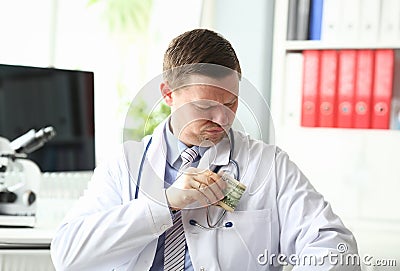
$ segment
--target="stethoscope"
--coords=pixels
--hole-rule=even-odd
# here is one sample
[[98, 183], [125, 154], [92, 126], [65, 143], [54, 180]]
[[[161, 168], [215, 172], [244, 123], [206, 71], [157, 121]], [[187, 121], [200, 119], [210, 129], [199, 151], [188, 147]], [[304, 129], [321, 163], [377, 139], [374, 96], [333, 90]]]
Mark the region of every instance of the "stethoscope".
[[[211, 219], [209, 213], [209, 206], [207, 206], [206, 213], [207, 226], [199, 223], [196, 220], [192, 219], [189, 220], [189, 225], [196, 226], [202, 229], [207, 230], [214, 230], [224, 228], [229, 228], [233, 227], [233, 222], [229, 221], [223, 224], [224, 225], [219, 225], [222, 220], [225, 216], [227, 211], [224, 210], [215, 223], [211, 223]], [[229, 132], [230, 147], [229, 162], [226, 166], [231, 169], [230, 165], [233, 165], [234, 170], [229, 172], [236, 180], [240, 181], [240, 172], [238, 162], [231, 158], [234, 151], [234, 137], [232, 129], [230, 129]], [[148, 150], [150, 146], [152, 141], [152, 136], [148, 142], [142, 156], [139, 168], [136, 187], [135, 195], [135, 199], [138, 199], [139, 190], [144, 162], [146, 158]], [[218, 173], [223, 166], [219, 165], [214, 168], [212, 172]]]

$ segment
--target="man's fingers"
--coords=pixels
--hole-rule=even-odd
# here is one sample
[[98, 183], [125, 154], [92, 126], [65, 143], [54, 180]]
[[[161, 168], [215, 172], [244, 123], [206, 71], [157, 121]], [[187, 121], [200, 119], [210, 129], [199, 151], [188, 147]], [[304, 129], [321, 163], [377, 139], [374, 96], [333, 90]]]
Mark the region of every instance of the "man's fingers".
[[[207, 195], [208, 198], [214, 203], [220, 200], [224, 197], [223, 191], [215, 182], [212, 183], [208, 185], [206, 185], [202, 184], [200, 189], [198, 190], [201, 192]], [[210, 197], [210, 193], [212, 193], [212, 199]]]
[[172, 193], [172, 191], [168, 191], [168, 194], [171, 205], [175, 205], [181, 209], [190, 204], [194, 201], [198, 201], [202, 206], [208, 206], [217, 202], [224, 198], [223, 192], [226, 186], [225, 181], [217, 174], [209, 170], [200, 170], [193, 168], [187, 173], [182, 174], [172, 186], [177, 190]]
[[200, 182], [205, 185], [210, 185], [215, 182], [219, 180], [221, 177], [213, 172], [209, 170], [205, 170], [207, 171], [196, 173], [198, 174], [193, 175], [193, 176], [196, 180], [196, 181]]
[[[202, 199], [206, 198], [206, 203], [209, 205], [219, 201], [219, 200], [218, 196], [216, 196], [210, 186], [209, 186], [205, 183], [198, 180], [197, 177], [192, 177], [189, 182], [190, 182], [190, 187], [191, 187], [199, 192], [198, 193], [202, 194], [201, 198], [200, 196], [196, 197], [196, 199]], [[219, 195], [223, 193], [221, 192], [219, 192]], [[212, 186], [215, 187], [215, 185]]]
[[219, 175], [213, 172], [212, 171], [212, 175], [210, 177], [214, 180], [216, 185], [218, 185], [218, 186], [222, 192], [225, 188], [226, 190], [226, 183], [224, 179]]
[[198, 191], [204, 195], [207, 198], [208, 204], [213, 204], [219, 201], [219, 199], [217, 195], [215, 193], [211, 188], [211, 186], [207, 186], [203, 185], [202, 186]]
[[203, 187], [208, 186], [212, 191], [218, 200], [222, 199], [224, 197], [223, 190], [225, 189], [226, 185], [224, 180], [222, 180], [221, 176], [218, 175], [211, 171], [207, 171], [209, 172], [204, 172], [204, 173], [195, 177], [195, 179], [205, 185], [200, 186]]
[[197, 190], [198, 191], [193, 191], [193, 197], [200, 203], [201, 207], [205, 207], [211, 205], [210, 201], [206, 196], [206, 195], [201, 192]]
[[[191, 188], [196, 190], [200, 192], [201, 193], [203, 193], [206, 197], [212, 201], [214, 200], [214, 196], [210, 195], [208, 190], [210, 190], [209, 186], [204, 181], [202, 182], [197, 179], [197, 177], [194, 177], [189, 180]], [[209, 189], [206, 189], [207, 188]]]
[[214, 204], [223, 199], [225, 195], [224, 194], [222, 190], [215, 184], [217, 183], [212, 183], [212, 184], [207, 186], [203, 184], [201, 184], [201, 188], [196, 190], [202, 193], [205, 197], [207, 197], [209, 204]]

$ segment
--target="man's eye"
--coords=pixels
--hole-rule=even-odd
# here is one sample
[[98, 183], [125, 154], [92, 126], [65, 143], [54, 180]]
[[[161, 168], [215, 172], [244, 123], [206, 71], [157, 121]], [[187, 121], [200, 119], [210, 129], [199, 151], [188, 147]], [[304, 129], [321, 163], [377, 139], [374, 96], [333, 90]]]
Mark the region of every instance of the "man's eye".
[[234, 101], [225, 105], [228, 107], [231, 107], [235, 105], [237, 101], [236, 99], [235, 101]]
[[195, 109], [196, 108], [200, 110], [207, 110], [211, 108], [211, 106], [203, 105], [197, 105], [199, 104], [195, 105]]
[[194, 104], [194, 105], [197, 109], [202, 110], [210, 109], [211, 107], [210, 105], [204, 104]]

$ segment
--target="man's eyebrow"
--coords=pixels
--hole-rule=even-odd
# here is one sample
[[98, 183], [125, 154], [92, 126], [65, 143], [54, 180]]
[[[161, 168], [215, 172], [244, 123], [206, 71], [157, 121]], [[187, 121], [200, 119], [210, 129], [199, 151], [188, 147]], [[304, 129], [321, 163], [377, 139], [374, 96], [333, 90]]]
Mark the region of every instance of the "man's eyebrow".
[[[207, 106], [205, 105], [214, 106], [221, 103], [215, 101], [203, 99], [200, 99], [202, 100], [193, 101], [193, 103], [198, 105], [202, 105]], [[234, 104], [237, 100], [238, 98], [236, 97], [231, 100], [225, 103], [222, 104], [227, 105], [229, 105]]]

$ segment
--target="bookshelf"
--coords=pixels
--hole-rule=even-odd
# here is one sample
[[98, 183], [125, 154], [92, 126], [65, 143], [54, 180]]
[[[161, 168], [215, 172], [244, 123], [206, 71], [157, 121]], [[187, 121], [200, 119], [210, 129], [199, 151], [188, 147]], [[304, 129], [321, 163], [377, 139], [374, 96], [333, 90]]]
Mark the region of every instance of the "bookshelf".
[[[335, 50], [348, 49], [400, 49], [400, 39], [385, 42], [383, 41], [343, 41], [337, 40], [333, 41], [315, 40], [286, 40], [288, 22], [287, 18], [289, 5], [289, 0], [275, 1], [274, 37], [273, 42], [273, 49], [271, 91], [271, 113], [273, 118], [276, 135], [279, 135], [281, 129], [289, 129], [285, 123], [285, 119], [290, 118], [297, 118], [292, 123], [297, 121], [298, 116], [292, 112], [285, 112], [285, 104], [283, 91], [285, 88], [286, 67], [285, 58], [288, 53], [298, 52], [300, 53], [305, 50], [327, 50], [331, 49]], [[330, 133], [333, 131], [341, 133], [348, 133], [349, 129], [331, 128], [323, 128], [321, 129], [301, 127], [299, 122], [298, 126], [293, 126], [289, 128], [298, 132], [311, 133]], [[361, 129], [355, 132], [361, 134], [369, 133], [380, 137], [397, 132], [392, 130], [387, 130], [376, 132], [371, 129]], [[292, 99], [301, 99], [297, 92]], [[275, 138], [279, 141], [279, 137], [275, 136]], [[291, 103], [298, 103], [298, 100]], [[301, 112], [296, 113], [301, 115]]]
[[[330, 128], [304, 127], [300, 126], [301, 116], [301, 90], [297, 89], [289, 93], [286, 84], [290, 75], [286, 73], [288, 69], [286, 57], [288, 53], [300, 53], [304, 50], [345, 49], [400, 49], [400, 39], [386, 42], [370, 41], [342, 41], [286, 40], [287, 30], [288, 0], [275, 1], [272, 71], [271, 90], [271, 113], [275, 132], [273, 136], [275, 144], [288, 153], [291, 160], [295, 162], [305, 174], [314, 186], [332, 205], [334, 211], [354, 233], [358, 242], [360, 254], [374, 253], [375, 256], [400, 258], [400, 254], [395, 252], [400, 245], [400, 239], [391, 239], [400, 234], [400, 214], [397, 209], [400, 204], [400, 198], [398, 194], [400, 190], [400, 175], [398, 171], [398, 165], [400, 149], [400, 130]], [[383, 231], [389, 226], [398, 230], [387, 232]], [[371, 235], [378, 235], [374, 240]]]

